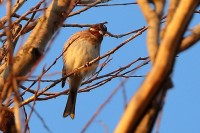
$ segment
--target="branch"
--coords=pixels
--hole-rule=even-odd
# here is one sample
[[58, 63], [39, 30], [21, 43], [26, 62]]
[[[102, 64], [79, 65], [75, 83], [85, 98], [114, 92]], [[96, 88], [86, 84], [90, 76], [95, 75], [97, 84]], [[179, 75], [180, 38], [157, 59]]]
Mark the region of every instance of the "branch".
[[135, 30], [122, 34], [119, 35], [113, 34], [109, 32], [106, 33], [107, 35], [111, 37], [120, 38], [131, 34], [136, 33], [145, 28], [146, 28], [148, 27], [145, 27]]
[[98, 1], [92, 1], [93, 3], [86, 5], [88, 6], [84, 8], [75, 12], [69, 14], [69, 17], [79, 14], [82, 12], [83, 12], [98, 4], [101, 3], [101, 0], [96, 0]]
[[[17, 0], [15, 5], [13, 7], [11, 13], [11, 17], [26, 1], [27, 0]], [[0, 29], [2, 29], [9, 18], [7, 17], [9, 16], [6, 16], [0, 19]]]
[[200, 24], [199, 24], [192, 29], [192, 33], [183, 39], [183, 40], [180, 47], [179, 52], [181, 52], [189, 48], [194, 45], [194, 44], [200, 40]]
[[148, 107], [151, 103], [154, 98], [158, 94], [159, 90], [172, 71], [174, 62], [175, 60], [176, 53], [180, 45], [181, 40], [190, 20], [193, 13], [195, 9], [199, 3], [199, 1], [193, 0], [188, 1], [186, 0], [182, 0], [179, 5], [170, 24], [169, 25], [166, 30], [166, 32], [156, 57], [155, 63], [152, 69], [149, 73], [149, 74], [146, 78], [143, 83], [135, 94], [132, 98], [118, 125], [115, 130], [115, 133], [126, 132], [134, 132], [138, 124], [145, 113]]
[[175, 12], [176, 12], [177, 7], [180, 1], [178, 0], [170, 0], [168, 11], [167, 19], [166, 24], [162, 30], [161, 35], [160, 34], [161, 38], [163, 38], [165, 34], [166, 28], [170, 23], [173, 17]]
[[43, 54], [44, 50], [47, 45], [48, 42], [61, 25], [71, 11], [74, 7], [75, 5], [75, 1], [67, 2], [68, 1], [58, 0], [57, 1], [53, 1], [47, 10], [44, 16], [42, 17], [41, 17], [33, 31], [28, 38], [21, 50], [17, 52], [16, 56], [14, 58], [14, 62], [13, 71], [15, 76], [22, 76], [26, 75], [40, 58]]
[[108, 104], [108, 103], [115, 94], [120, 88], [122, 88], [123, 85], [127, 82], [129, 78], [125, 78], [112, 92], [105, 101], [101, 104], [97, 110], [90, 119], [85, 125], [81, 131], [81, 133], [84, 133], [86, 130], [91, 124], [100, 112], [104, 107], [104, 106]]
[[155, 10], [152, 9], [150, 4], [148, 0], [138, 0], [138, 3], [143, 13], [148, 24], [149, 29], [148, 27], [147, 38], [147, 43], [149, 55], [152, 62], [154, 62], [154, 59], [156, 55], [159, 44], [159, 39], [160, 23], [163, 10], [164, 4], [165, 4], [164, 0], [156, 1], [154, 1], [155, 5]]
[[[21, 131], [19, 104], [20, 100], [19, 99], [19, 92], [18, 88], [19, 84], [23, 82], [24, 78], [23, 80], [18, 78], [18, 77], [27, 75], [27, 73], [31, 73], [30, 71], [32, 70], [39, 61], [43, 55], [48, 42], [59, 28], [72, 10], [75, 6], [77, 1], [75, 0], [70, 1], [64, 0], [54, 0], [50, 5], [43, 16], [41, 17], [36, 26], [21, 49], [17, 52], [16, 56], [13, 58], [9, 57], [12, 59], [9, 64], [9, 68], [8, 71], [9, 75], [5, 78], [5, 84], [2, 86], [0, 86], [0, 106], [5, 99], [3, 98], [10, 96], [14, 91], [14, 99], [15, 101], [13, 110], [14, 112], [16, 128], [17, 128], [17, 132], [20, 133]], [[9, 19], [8, 20], [9, 28], [11, 27], [11, 23]], [[9, 41], [9, 34], [7, 34], [7, 41]], [[7, 15], [11, 17], [11, 13]], [[10, 0], [7, 4], [9, 5]], [[11, 92], [10, 94], [7, 92]], [[10, 9], [9, 7], [8, 10]]]
[[[82, 28], [85, 27], [89, 27], [95, 24], [63, 24], [62, 27], [78, 27]], [[109, 22], [106, 21], [101, 23], [95, 23], [98, 24], [107, 24]]]
[[[98, 7], [111, 6], [119, 6], [132, 5], [137, 4], [137, 2], [129, 2], [131, 3], [127, 3], [113, 4], [102, 4], [96, 5], [93, 7]], [[87, 6], [89, 4], [78, 4], [78, 6]]]

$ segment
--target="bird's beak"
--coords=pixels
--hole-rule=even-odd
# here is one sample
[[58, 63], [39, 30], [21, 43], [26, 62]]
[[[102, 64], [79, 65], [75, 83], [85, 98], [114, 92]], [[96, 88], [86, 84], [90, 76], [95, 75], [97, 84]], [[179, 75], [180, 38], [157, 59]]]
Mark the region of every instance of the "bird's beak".
[[103, 35], [106, 36], [110, 36], [108, 32], [107, 32]]

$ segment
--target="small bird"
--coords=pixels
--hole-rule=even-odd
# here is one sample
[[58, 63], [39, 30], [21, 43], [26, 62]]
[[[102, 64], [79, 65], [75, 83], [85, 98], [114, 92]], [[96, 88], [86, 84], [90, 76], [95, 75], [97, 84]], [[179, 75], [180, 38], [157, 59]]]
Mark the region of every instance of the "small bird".
[[[71, 36], [64, 46], [63, 55], [63, 61], [64, 63], [62, 73], [62, 77], [63, 77], [74, 70], [84, 65], [85, 65], [92, 60], [100, 56], [100, 48], [103, 37], [106, 33], [107, 31], [107, 27], [103, 24], [96, 24], [85, 30], [78, 32]], [[84, 79], [85, 78], [95, 73], [96, 70], [98, 66], [99, 62], [97, 62], [89, 66], [82, 69], [81, 69], [74, 74], [70, 76], [69, 77], [69, 93], [67, 102], [63, 115], [63, 117], [67, 117], [69, 114], [72, 119], [74, 119], [75, 115], [75, 108], [76, 100], [78, 89], [81, 85], [81, 83]], [[62, 87], [64, 87], [66, 80], [65, 78], [62, 82]]]

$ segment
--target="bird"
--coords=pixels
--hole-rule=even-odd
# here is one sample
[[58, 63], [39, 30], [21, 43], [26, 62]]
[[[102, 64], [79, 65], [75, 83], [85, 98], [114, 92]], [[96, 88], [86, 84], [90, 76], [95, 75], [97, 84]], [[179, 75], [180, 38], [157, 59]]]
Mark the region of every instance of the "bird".
[[80, 31], [72, 35], [65, 44], [63, 50], [63, 58], [62, 81], [62, 88], [65, 86], [67, 73], [71, 72], [84, 65], [86, 65], [87, 67], [83, 67], [85, 68], [78, 70], [80, 71], [75, 71], [75, 73], [69, 76], [69, 86], [68, 99], [64, 110], [63, 117], [65, 117], [70, 116], [73, 120], [75, 116], [75, 109], [77, 93], [82, 81], [87, 77], [88, 77], [95, 73], [97, 68], [99, 64], [99, 61], [98, 61], [90, 66], [88, 66], [87, 65], [87, 63], [100, 56], [100, 49], [102, 41], [104, 36], [107, 32], [107, 27], [103, 24], [96, 24], [91, 26], [87, 29], [82, 31]]

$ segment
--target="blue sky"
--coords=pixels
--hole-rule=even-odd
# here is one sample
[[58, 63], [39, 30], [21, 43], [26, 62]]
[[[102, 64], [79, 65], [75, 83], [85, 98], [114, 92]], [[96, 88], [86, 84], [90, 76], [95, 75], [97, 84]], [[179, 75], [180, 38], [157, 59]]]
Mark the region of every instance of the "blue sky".
[[[172, 78], [175, 87], [168, 91], [159, 129], [161, 133], [175, 133], [179, 132], [186, 133], [190, 132], [195, 133], [199, 133], [200, 131], [199, 125], [200, 121], [200, 108], [198, 103], [200, 100], [199, 94], [200, 92], [199, 88], [200, 84], [199, 80], [200, 68], [199, 52], [200, 48], [200, 41], [195, 46], [177, 56]], [[100, 106], [107, 98], [115, 88], [119, 85], [123, 78], [116, 78], [110, 82], [89, 92], [83, 93], [79, 93], [78, 95], [76, 107], [76, 115], [74, 120], [67, 118], [63, 118], [62, 115], [67, 98], [67, 96], [62, 96], [46, 101], [38, 101], [36, 104], [35, 109], [42, 117], [45, 122], [53, 133], [59, 133], [68, 132], [79, 133], [87, 122]], [[64, 23], [92, 24], [107, 21], [107, 25], [108, 31], [114, 34], [121, 34], [147, 26], [145, 20], [137, 4], [128, 6], [104, 7], [93, 8], [79, 15], [70, 18]], [[124, 110], [124, 106], [123, 99], [122, 90], [121, 88], [98, 115], [94, 121], [86, 131], [88, 133], [100, 133], [105, 132], [105, 128], [103, 128], [102, 123], [105, 124], [109, 132], [113, 132]], [[148, 56], [146, 48], [146, 32], [133, 40], [117, 51], [111, 56], [112, 58], [111, 62], [101, 71], [100, 76], [123, 66], [140, 57], [144, 57]], [[39, 75], [42, 71], [43, 67], [51, 65], [54, 59], [60, 55], [64, 44], [71, 35], [78, 31], [85, 29], [86, 28], [62, 28], [44, 59], [39, 65], [33, 74], [34, 75]], [[105, 37], [102, 43], [101, 52], [101, 56], [114, 48], [131, 36], [131, 35], [118, 39], [109, 37]], [[143, 78], [129, 78], [124, 86], [128, 100], [132, 97], [134, 93], [142, 83]], [[41, 121], [35, 113], [33, 113], [29, 124], [32, 133], [36, 133], [40, 132], [44, 133], [48, 132], [44, 127]], [[62, 59], [60, 59], [48, 73], [52, 75], [44, 78], [45, 79], [57, 79], [61, 77], [62, 63]], [[24, 13], [30, 7], [34, 6], [38, 0], [32, 1], [28, 0], [18, 13]], [[150, 63], [136, 72], [135, 75], [145, 75], [151, 67]], [[190, 23], [190, 28], [199, 23], [199, 14], [195, 14], [191, 24]], [[51, 92], [58, 92], [62, 91], [61, 84], [59, 84], [49, 90]], [[4, 16], [5, 10], [5, 5], [0, 5], [0, 17]], [[41, 89], [46, 86], [51, 83], [41, 83]], [[123, 3], [119, 0], [114, 0], [109, 3]], [[18, 41], [21, 43], [26, 40], [26, 36]], [[25, 99], [31, 96], [31, 94], [27, 94], [24, 98]], [[134, 2], [130, 0], [125, 0], [122, 2]], [[29, 82], [24, 84], [27, 86], [32, 83]], [[68, 89], [67, 84], [63, 89]], [[137, 67], [136, 63], [132, 68]], [[29, 113], [30, 108], [26, 107]]]

